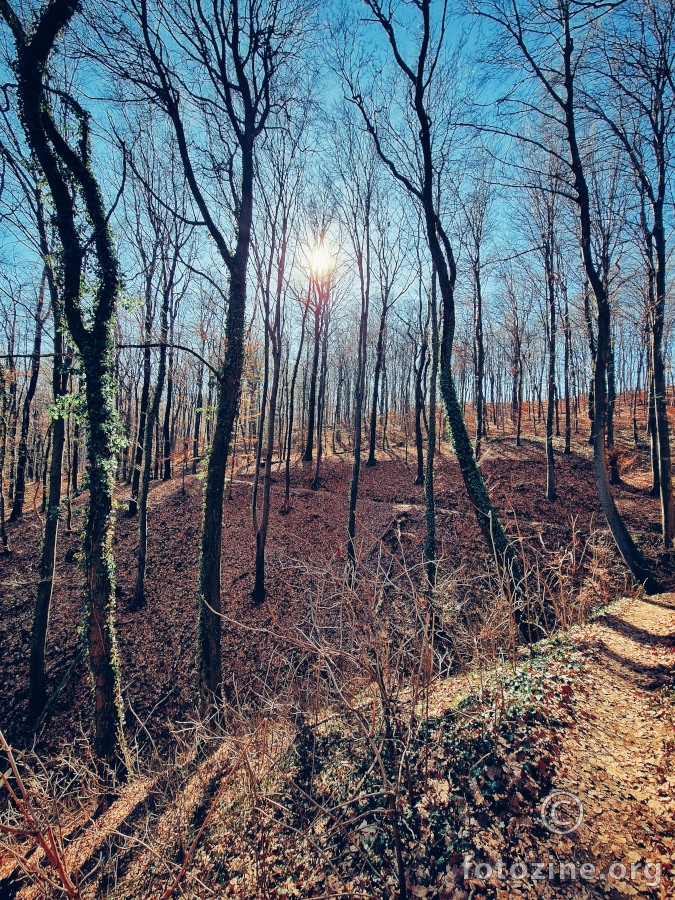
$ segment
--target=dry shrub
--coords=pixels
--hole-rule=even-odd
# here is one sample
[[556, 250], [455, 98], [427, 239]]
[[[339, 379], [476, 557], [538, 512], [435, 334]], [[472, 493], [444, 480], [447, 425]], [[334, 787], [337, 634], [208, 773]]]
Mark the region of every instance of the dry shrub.
[[[374, 876], [368, 853], [376, 843], [387, 848], [390, 884], [401, 886], [409, 876], [409, 814], [430, 787], [424, 755], [429, 725], [429, 704], [437, 683], [456, 671], [478, 669], [482, 693], [485, 672], [500, 662], [517, 671], [517, 633], [513, 598], [496, 573], [449, 572], [441, 558], [434, 590], [427, 589], [423, 568], [398, 561], [389, 547], [359, 561], [358, 577], [351, 584], [340, 567], [286, 562], [289, 578], [305, 586], [305, 615], [292, 625], [272, 615], [268, 633], [272, 649], [267, 674], [233, 690], [227, 705], [211, 720], [176, 724], [172, 752], [161, 757], [151, 741], [145, 743], [147, 758], [138, 753], [135, 772], [106, 811], [101, 808], [101, 792], [88, 748], [82, 745], [47, 766], [29, 754], [16, 755], [4, 744], [10, 768], [4, 779], [6, 798], [0, 822], [3, 874], [14, 872], [25, 878], [18, 897], [122, 898], [218, 895], [223, 880], [241, 897], [273, 897], [284, 883], [283, 860], [291, 852], [308, 879], [307, 866], [329, 873], [334, 894], [358, 896], [344, 878], [345, 859], [368, 879]], [[522, 586], [525, 614], [549, 635], [583, 620], [593, 608], [608, 603], [618, 594], [612, 547], [599, 529], [583, 536], [573, 521], [570, 545], [548, 548], [542, 537], [536, 550], [520, 541], [525, 570]], [[476, 746], [488, 739], [479, 726]], [[360, 772], [337, 792], [334, 786]], [[496, 734], [500, 722], [494, 716], [490, 726]]]
[[[245, 766], [252, 772], [278, 756], [265, 719], [250, 735], [226, 736], [215, 720], [184, 725], [178, 734], [171, 759], [160, 759], [154, 754], [133, 772], [126, 783], [115, 786], [111, 797], [111, 782], [101, 786], [91, 754], [72, 752], [44, 764], [33, 754], [13, 752], [0, 734], [0, 744], [10, 768], [2, 777], [5, 796], [0, 821], [0, 893], [22, 900], [57, 897], [81, 900], [104, 896], [136, 898], [143, 895], [168, 900], [186, 887], [192, 889], [194, 863], [204, 834], [213, 824], [214, 818], [228, 790], [236, 791], [236, 781]], [[207, 745], [211, 752], [200, 760], [200, 749]], [[199, 887], [192, 896], [202, 896]], [[249, 756], [256, 761], [251, 767]]]

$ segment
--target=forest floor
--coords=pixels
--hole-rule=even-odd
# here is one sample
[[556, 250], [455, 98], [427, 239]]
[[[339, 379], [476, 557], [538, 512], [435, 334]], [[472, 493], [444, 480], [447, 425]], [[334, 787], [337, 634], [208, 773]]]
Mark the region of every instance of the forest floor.
[[[347, 453], [324, 459], [321, 490], [309, 489], [314, 466], [297, 462], [292, 468], [291, 513], [282, 516], [283, 474], [275, 465], [267, 553], [267, 601], [256, 609], [250, 599], [255, 548], [250, 509], [252, 467], [239, 464], [225, 508], [223, 530], [223, 667], [230, 697], [244, 707], [259, 688], [267, 691], [288, 672], [288, 656], [279, 652], [277, 622], [304, 623], [310, 597], [343, 574], [350, 460]], [[136, 520], [123, 516], [128, 487], [117, 488], [118, 509], [113, 548], [117, 581], [117, 631], [128, 723], [131, 729], [148, 727], [156, 741], [169, 740], [174, 723], [194, 717], [196, 594], [202, 491], [200, 477], [188, 476], [183, 490], [180, 477], [152, 484], [149, 502], [149, 543], [145, 606], [135, 613], [127, 609], [135, 578]], [[497, 511], [520, 541], [541, 578], [569, 577], [569, 603], [597, 606], [631, 590], [627, 576], [609, 541], [598, 501], [590, 449], [583, 434], [577, 435], [568, 457], [556, 450], [557, 501], [549, 504], [544, 497], [546, 474], [542, 439], [525, 434], [520, 448], [510, 436], [492, 436], [486, 443], [480, 463]], [[362, 468], [358, 505], [357, 546], [360, 567], [376, 581], [383, 571], [419, 572], [425, 533], [423, 487], [413, 485], [414, 463], [412, 451], [406, 461], [401, 446], [392, 447], [373, 468]], [[42, 521], [30, 505], [22, 521], [8, 526], [12, 554], [0, 560], [0, 728], [11, 743], [22, 743], [27, 694], [28, 655]], [[490, 605], [487, 556], [454, 456], [445, 442], [437, 459], [435, 481], [439, 570], [444, 594], [458, 606], [481, 615]], [[77, 559], [86, 493], [74, 501], [72, 532], [60, 531], [46, 661], [49, 693], [58, 688], [78, 654], [81, 613], [81, 574]], [[648, 451], [624, 441], [620, 453], [621, 483], [614, 488], [617, 505], [650, 558], [659, 560], [668, 584], [675, 587], [669, 554], [659, 554], [659, 499], [650, 495]], [[84, 663], [79, 659], [43, 725], [36, 749], [51, 753], [87, 729], [88, 688]]]
[[[667, 900], [675, 895], [675, 594], [617, 600], [587, 622], [519, 654], [517, 661], [435, 682], [427, 706], [426, 738], [408, 751], [414, 799], [402, 784], [398, 800], [405, 843], [406, 897], [430, 900], [531, 900], [562, 897], [577, 900], [617, 900], [625, 896]], [[378, 821], [363, 802], [352, 810], [347, 845], [336, 838], [346, 797], [364, 770], [367, 759], [360, 765], [359, 748], [346, 720], [334, 730], [318, 725], [313, 730], [313, 779], [304, 789], [318, 799], [306, 805], [302, 839], [294, 839], [291, 819], [275, 811], [293, 807], [293, 792], [278, 789], [266, 799], [276, 809], [267, 821], [259, 817], [244, 839], [233, 825], [232, 810], [242, 811], [241, 798], [222, 810], [221, 825], [210, 832], [193, 877], [231, 897], [400, 897], [390, 841], [373, 839]], [[262, 877], [251, 837], [257, 827], [263, 835], [267, 857]], [[298, 739], [294, 745], [301, 762], [291, 773], [297, 786], [303, 764]], [[564, 805], [555, 812], [549, 800], [562, 792]], [[257, 810], [265, 810], [265, 799], [257, 798]], [[186, 895], [200, 896], [193, 886]], [[380, 879], [367, 869], [370, 862]]]
[[[617, 600], [588, 621], [518, 653], [518, 659], [481, 671], [474, 670], [432, 682], [416, 739], [408, 745], [409, 776], [396, 787], [407, 900], [555, 900], [619, 900], [624, 896], [668, 900], [675, 894], [675, 594]], [[276, 900], [287, 898], [390, 900], [402, 896], [391, 836], [391, 822], [383, 809], [373, 761], [353, 719], [334, 710], [300, 733], [263, 719], [250, 738], [222, 739], [170, 796], [158, 788], [160, 772], [134, 778], [104, 815], [83, 795], [76, 805], [75, 820], [63, 830], [63, 858], [83, 900], [107, 896], [121, 900], [166, 896]], [[43, 896], [40, 879], [21, 885], [11, 856], [0, 851], [0, 897], [35, 900]], [[566, 805], [556, 812], [549, 801], [562, 793]], [[197, 852], [185, 854], [196, 834], [199, 840]]]
[[[567, 685], [572, 698], [572, 722], [563, 730], [550, 792], [564, 791], [579, 799], [581, 807], [572, 806], [570, 820], [582, 811], [583, 819], [577, 829], [563, 836], [539, 827], [526, 834], [523, 848], [510, 846], [502, 882], [495, 873], [489, 880], [471, 879], [475, 897], [519, 898], [539, 896], [596, 897], [643, 896], [664, 900], [675, 895], [675, 594], [662, 595], [621, 601], [589, 625], [571, 630], [570, 639], [581, 652], [581, 664]], [[526, 863], [526, 878], [508, 878], [508, 871], [515, 861]], [[487, 851], [495, 843], [493, 834], [487, 832], [482, 843]], [[564, 879], [560, 878], [561, 861], [572, 864]], [[534, 879], [534, 862], [544, 864]], [[588, 866], [586, 879], [579, 874], [583, 864]], [[555, 876], [549, 878], [549, 863]]]
[[[435, 475], [443, 591], [462, 614], [473, 609], [475, 630], [459, 673], [434, 681], [426, 711], [426, 740], [410, 748], [411, 770], [425, 787], [408, 801], [401, 790], [402, 819], [415, 824], [405, 851], [409, 898], [464, 900], [547, 897], [594, 898], [638, 895], [661, 900], [674, 896], [675, 772], [675, 593], [643, 598], [630, 589], [603, 527], [589, 448], [580, 434], [569, 457], [556, 451], [557, 502], [544, 500], [545, 464], [542, 443], [531, 436], [517, 449], [511, 436], [490, 438], [480, 462], [496, 505], [544, 584], [550, 574], [565, 575], [569, 620], [602, 606], [601, 614], [517, 655], [510, 663], [489, 650], [491, 589], [486, 579], [486, 558], [455, 460], [444, 444]], [[304, 750], [293, 727], [281, 727], [275, 748], [256, 761], [254, 745], [236, 796], [207, 831], [182, 886], [185, 896], [394, 897], [396, 880], [387, 822], [366, 811], [347, 843], [334, 844], [336, 831], [320, 809], [343, 809], [344, 795], [369, 766], [347, 716], [334, 732], [313, 724], [312, 776], [299, 795]], [[311, 467], [292, 467], [292, 512], [282, 516], [283, 473], [274, 472], [268, 558], [268, 598], [258, 609], [250, 601], [253, 540], [250, 519], [250, 467], [239, 466], [226, 504], [223, 541], [224, 665], [231, 705], [248, 711], [255, 697], [283, 695], [297, 660], [282, 639], [292, 631], [300, 637], [319, 596], [328, 604], [343, 571], [349, 457], [327, 457], [320, 491], [310, 491]], [[199, 478], [154, 483], [149, 503], [150, 557], [146, 606], [132, 614], [126, 604], [134, 582], [135, 521], [123, 516], [125, 489], [119, 489], [114, 551], [118, 584], [118, 634], [127, 722], [143, 754], [144, 735], [166, 749], [183, 729], [194, 734], [195, 595], [201, 499]], [[396, 447], [363, 473], [359, 497], [358, 556], [368, 608], [377, 607], [379, 584], [416, 572], [425, 535], [422, 488], [413, 486], [414, 465]], [[77, 662], [81, 597], [76, 555], [85, 496], [75, 502], [75, 529], [61, 532], [47, 660], [50, 691], [71, 672], [37, 739], [35, 748], [43, 758], [80, 740], [87, 724], [88, 690], [83, 662]], [[98, 883], [106, 868], [94, 862], [105, 835], [138, 832], [168, 856], [160, 884], [171, 869], [171, 841], [180, 821], [194, 834], [216, 786], [241, 754], [241, 737], [231, 747], [225, 742], [183, 782], [200, 786], [192, 799], [186, 790], [168, 804], [175, 818], [155, 806], [147, 825], [138, 810], [155, 789], [153, 773], [133, 782], [97, 826], [78, 830], [72, 854], [88, 872], [82, 885]], [[41, 522], [31, 511], [9, 530], [13, 553], [0, 561], [0, 726], [11, 742], [22, 744], [27, 661]], [[659, 500], [649, 495], [648, 453], [625, 442], [620, 453], [621, 484], [614, 488], [617, 503], [634, 535], [666, 574], [670, 556], [659, 553]], [[541, 820], [542, 802], [555, 790], [571, 792], [583, 805], [583, 822], [567, 835], [552, 833]], [[147, 877], [149, 862], [130, 863], [127, 838], [123, 856], [113, 866], [121, 896], [140, 896], [139, 868]], [[368, 870], [379, 852], [390, 883], [389, 895], [376, 886]], [[273, 773], [256, 777], [253, 802], [251, 782], [273, 757]], [[187, 846], [181, 836], [175, 858], [180, 862]], [[592, 878], [579, 874], [583, 864], [595, 867]], [[385, 834], [381, 851], [373, 842], [375, 834]], [[561, 862], [576, 868], [562, 879]]]

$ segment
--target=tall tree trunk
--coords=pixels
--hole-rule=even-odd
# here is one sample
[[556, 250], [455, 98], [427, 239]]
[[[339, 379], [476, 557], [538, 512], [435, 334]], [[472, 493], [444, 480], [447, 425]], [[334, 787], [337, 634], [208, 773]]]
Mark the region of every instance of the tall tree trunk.
[[144, 449], [145, 428], [150, 391], [151, 367], [151, 349], [149, 345], [152, 327], [149, 321], [149, 313], [146, 313], [145, 330], [145, 344], [143, 355], [143, 379], [138, 419], [137, 435], [133, 457], [133, 461], [131, 481], [131, 494], [127, 511], [129, 517], [136, 515], [138, 511], [138, 498]]
[[[198, 372], [198, 389], [197, 393], [192, 446], [192, 459], [191, 468], [192, 474], [196, 474], [199, 460], [199, 447], [201, 431], [202, 412], [203, 402], [203, 388], [204, 368], [200, 365]], [[206, 343], [202, 342], [202, 355], [204, 355]]]
[[[172, 408], [173, 392], [173, 348], [169, 348], [168, 365], [168, 370], [166, 380], [167, 385], [162, 432], [163, 455], [162, 466], [162, 480], [167, 481], [171, 479], [172, 475], [171, 444], [171, 433], [170, 428]], [[173, 346], [173, 321], [172, 323], [171, 343]]]
[[16, 366], [11, 350], [8, 356], [8, 369], [10, 373], [9, 390], [8, 429], [9, 459], [8, 470], [8, 500], [13, 501], [15, 484], [16, 446], [16, 435], [18, 419], [18, 390], [16, 374]]
[[51, 421], [45, 438], [45, 443], [43, 463], [41, 480], [42, 486], [41, 515], [46, 514], [48, 489], [47, 484], [49, 470], [50, 466], [52, 445], [53, 429]]
[[415, 369], [414, 395], [415, 399], [415, 414], [414, 421], [416, 452], [417, 470], [414, 485], [420, 485], [424, 484], [424, 451], [422, 425], [422, 417], [424, 413], [424, 394], [423, 390], [424, 374], [428, 361], [428, 343], [426, 337], [423, 337], [420, 349], [419, 364]]
[[320, 345], [322, 314], [320, 294], [317, 290], [317, 296], [315, 309], [314, 336], [314, 342], [311, 373], [310, 378], [307, 421], [306, 443], [302, 458], [303, 463], [312, 461], [313, 455], [317, 383], [320, 354]]
[[73, 424], [73, 443], [72, 464], [71, 477], [72, 495], [75, 496], [79, 493], [79, 486], [78, 482], [79, 472], [80, 444], [80, 423], [76, 417]]
[[424, 562], [428, 586], [432, 591], [436, 584], [437, 555], [436, 540], [436, 523], [434, 481], [434, 464], [436, 441], [436, 399], [439, 357], [439, 340], [436, 274], [432, 268], [432, 273], [429, 303], [432, 341], [431, 346], [431, 364], [429, 394], [429, 407], [426, 466], [424, 485], [426, 531], [424, 550]]
[[46, 511], [39, 566], [39, 578], [34, 619], [32, 627], [29, 672], [29, 701], [28, 722], [31, 727], [37, 722], [46, 702], [45, 651], [54, 581], [55, 564], [61, 501], [63, 457], [65, 438], [65, 417], [59, 410], [59, 400], [67, 394], [68, 376], [63, 334], [64, 326], [62, 309], [54, 285], [50, 283], [54, 323], [54, 355], [52, 381], [52, 394], [56, 413], [52, 423], [52, 452], [49, 470], [49, 493]]
[[386, 318], [388, 306], [386, 298], [383, 298], [380, 316], [374, 373], [373, 378], [373, 388], [372, 403], [370, 419], [369, 452], [366, 466], [371, 467], [376, 465], [376, 457], [377, 417], [377, 408], [380, 377], [382, 369], [384, 357], [384, 342], [386, 323]]
[[[594, 395], [593, 447], [596, 478], [602, 508], [618, 549], [635, 579], [651, 590], [656, 589], [656, 584], [617, 509], [611, 491], [607, 461], [606, 434], [607, 412], [607, 397], [606, 376], [611, 344], [611, 325], [609, 300], [593, 258], [590, 200], [582, 159], [577, 142], [575, 118], [573, 68], [572, 63], [573, 41], [567, 17], [565, 21], [564, 68], [565, 101], [564, 106], [566, 134], [570, 157], [570, 166], [574, 179], [579, 219], [581, 257], [587, 280], [595, 298], [597, 313], [597, 335], [593, 383]], [[589, 313], [587, 308], [591, 356], [594, 342]]]
[[279, 303], [276, 316], [275, 327], [279, 328], [278, 335], [273, 348], [273, 363], [272, 380], [266, 426], [265, 463], [265, 469], [263, 479], [263, 502], [261, 518], [256, 533], [255, 579], [252, 597], [254, 604], [261, 604], [265, 597], [265, 550], [269, 519], [272, 466], [272, 460], [274, 449], [274, 436], [277, 402], [281, 365], [281, 344], [280, 321], [281, 312]]
[[286, 443], [285, 476], [285, 496], [281, 511], [284, 515], [290, 512], [290, 470], [293, 441], [293, 428], [294, 410], [295, 390], [297, 378], [306, 332], [306, 323], [310, 300], [311, 281], [308, 287], [307, 301], [304, 306], [302, 316], [300, 340], [293, 370], [289, 392], [288, 415], [288, 421]]
[[546, 428], [546, 451], [547, 471], [546, 498], [550, 503], [556, 499], [554, 462], [553, 437], [555, 394], [556, 341], [555, 343], [556, 327], [555, 285], [554, 255], [552, 243], [553, 235], [549, 232], [545, 245], [546, 272], [547, 276], [548, 338], [548, 377], [547, 381], [548, 393]]
[[5, 519], [5, 489], [4, 480], [5, 464], [7, 441], [7, 389], [6, 391], [7, 377], [5, 368], [0, 362], [0, 480], [0, 540], [3, 555], [8, 555], [10, 551]]
[[620, 476], [618, 464], [618, 458], [615, 451], [614, 432], [614, 419], [616, 403], [615, 364], [614, 343], [610, 338], [610, 345], [607, 363], [607, 447], [610, 452], [608, 455], [608, 460], [610, 484], [615, 485], [620, 483]]
[[570, 378], [571, 342], [571, 327], [567, 291], [565, 286], [564, 293], [563, 328], [564, 340], [564, 391], [565, 413], [565, 443], [564, 454], [568, 456], [571, 452], [571, 432], [572, 428], [571, 419]]
[[26, 483], [26, 470], [28, 454], [28, 436], [30, 424], [30, 412], [37, 385], [40, 367], [40, 357], [42, 334], [42, 312], [47, 274], [43, 274], [35, 314], [35, 328], [31, 361], [31, 374], [22, 409], [21, 420], [21, 427], [17, 460], [13, 507], [9, 519], [10, 523], [22, 517]]
[[137, 572], [130, 606], [131, 610], [138, 610], [145, 602], [145, 579], [147, 560], [147, 505], [152, 469], [152, 449], [154, 425], [159, 413], [166, 372], [166, 356], [167, 318], [170, 293], [170, 287], [164, 290], [164, 301], [162, 311], [162, 330], [160, 344], [157, 380], [153, 396], [144, 418], [144, 429], [142, 451], [142, 475], [138, 500]]
[[594, 375], [596, 363], [597, 352], [596, 339], [593, 324], [593, 316], [591, 308], [591, 302], [588, 281], [586, 281], [583, 288], [584, 300], [584, 313], [587, 329], [591, 362], [591, 376], [589, 382], [587, 401], [587, 411], [590, 422], [589, 444], [593, 444], [594, 440], [594, 431], [593, 433], [595, 414], [595, 380]]
[[359, 276], [361, 301], [361, 310], [359, 324], [359, 334], [354, 396], [354, 435], [353, 458], [348, 500], [347, 551], [347, 575], [348, 583], [353, 584], [356, 576], [356, 513], [361, 465], [362, 425], [367, 355], [367, 337], [370, 297], [371, 257], [370, 230], [370, 212], [371, 194], [368, 190], [364, 198], [363, 245], [359, 242], [355, 227], [352, 238], [356, 253]]
[[482, 290], [480, 264], [480, 258], [477, 254], [473, 267], [474, 289], [474, 333], [473, 337], [474, 363], [474, 389], [476, 420], [475, 429], [475, 455], [478, 460], [481, 450], [481, 443], [485, 428], [484, 421], [485, 404], [484, 397], [484, 380], [485, 358], [483, 327], [482, 298]]
[[215, 424], [206, 477], [200, 550], [198, 608], [198, 650], [197, 659], [201, 711], [206, 713], [221, 693], [222, 673], [221, 648], [221, 568], [223, 501], [227, 461], [238, 405], [244, 354], [247, 267], [250, 247], [253, 200], [253, 137], [248, 137], [242, 147], [242, 174], [236, 252], [229, 257], [230, 287], [226, 329], [227, 349], [219, 380]]
[[516, 440], [516, 446], [521, 447], [522, 414], [523, 398], [523, 366], [522, 357], [519, 352], [518, 361], [517, 394]]
[[315, 472], [310, 485], [313, 490], [318, 490], [320, 486], [320, 470], [323, 454], [323, 440], [327, 370], [328, 328], [328, 312], [325, 303], [322, 326], [321, 357], [319, 382], [317, 394], [317, 409], [316, 422], [317, 438]]
[[[274, 319], [270, 328], [269, 303], [269, 284], [272, 260], [275, 252], [274, 239], [270, 253], [270, 264], [265, 292], [265, 381], [268, 381], [268, 349], [271, 340], [272, 352], [272, 381], [267, 412], [265, 454], [265, 470], [263, 478], [263, 501], [260, 522], [256, 524], [255, 534], [256, 539], [255, 576], [252, 597], [253, 603], [259, 605], [265, 599], [265, 553], [269, 519], [272, 469], [272, 461], [274, 450], [275, 426], [281, 369], [282, 343], [281, 303], [283, 290], [286, 261], [288, 220], [284, 215], [282, 223], [281, 243], [277, 274], [275, 297]], [[262, 422], [260, 439], [262, 444]]]
[[657, 205], [655, 212], [654, 238], [656, 259], [653, 302], [651, 321], [651, 351], [653, 367], [653, 383], [655, 428], [658, 452], [659, 488], [661, 504], [662, 532], [664, 547], [671, 548], [675, 535], [675, 510], [673, 500], [670, 442], [667, 408], [667, 389], [663, 345], [666, 293], [666, 244], [662, 205]]
[[[28, 31], [6, 1], [0, 11], [13, 32], [16, 57], [17, 90], [22, 124], [28, 143], [48, 183], [55, 210], [62, 252], [63, 274], [62, 283], [64, 311], [73, 340], [78, 347], [86, 378], [86, 395], [89, 438], [89, 501], [83, 542], [85, 577], [84, 632], [93, 693], [93, 750], [105, 773], [106, 766], [126, 767], [126, 756], [114, 620], [114, 564], [111, 553], [113, 524], [112, 483], [115, 464], [114, 327], [117, 293], [120, 285], [119, 270], [100, 189], [90, 165], [90, 137], [88, 116], [71, 97], [67, 103], [78, 125], [77, 151], [73, 150], [56, 125], [43, 79], [48, 75], [48, 61], [58, 35], [68, 25], [77, 8], [76, 0], [56, 0], [36, 13]], [[71, 184], [75, 183], [92, 230], [98, 282], [91, 303], [91, 315], [85, 320], [80, 302], [85, 250], [76, 217]]]

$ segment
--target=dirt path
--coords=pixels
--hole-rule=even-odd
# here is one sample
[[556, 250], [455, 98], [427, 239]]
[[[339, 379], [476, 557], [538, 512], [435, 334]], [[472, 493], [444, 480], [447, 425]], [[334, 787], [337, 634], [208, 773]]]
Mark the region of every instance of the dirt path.
[[[551, 834], [541, 848], [543, 861], [555, 860], [556, 878], [539, 882], [537, 896], [594, 897], [644, 896], [662, 899], [675, 897], [675, 730], [675, 693], [673, 675], [675, 660], [675, 593], [638, 600], [630, 600], [581, 631], [579, 636], [589, 660], [573, 687], [577, 724], [566, 733], [554, 788], [577, 796], [583, 805], [583, 822], [567, 835]], [[561, 860], [576, 864], [575, 878], [569, 871], [563, 884], [558, 874]], [[578, 870], [586, 862], [594, 867], [595, 877], [584, 879]], [[498, 893], [498, 898], [520, 896], [518, 888]], [[523, 893], [533, 895], [531, 882]], [[570, 805], [567, 810], [576, 816], [578, 810]]]

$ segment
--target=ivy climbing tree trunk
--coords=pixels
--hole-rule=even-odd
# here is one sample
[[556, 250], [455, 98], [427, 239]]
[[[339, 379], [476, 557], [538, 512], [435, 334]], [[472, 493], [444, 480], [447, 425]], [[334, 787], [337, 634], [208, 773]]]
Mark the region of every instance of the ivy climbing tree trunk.
[[59, 409], [59, 402], [67, 393], [68, 372], [64, 370], [68, 363], [64, 351], [64, 336], [65, 324], [60, 303], [54, 289], [52, 296], [52, 304], [54, 320], [54, 359], [52, 381], [52, 391], [55, 413], [52, 423], [52, 447], [49, 471], [49, 491], [46, 509], [39, 567], [39, 577], [35, 613], [32, 626], [29, 671], [29, 709], [28, 722], [30, 726], [35, 725], [46, 702], [45, 652], [54, 580], [56, 552], [61, 500], [63, 456], [65, 441], [65, 416]]
[[54, 407], [54, 415], [51, 425], [51, 457], [49, 465], [49, 482], [39, 566], [39, 577], [34, 618], [32, 627], [29, 669], [29, 700], [28, 723], [31, 728], [36, 724], [47, 700], [46, 691], [45, 654], [49, 620], [53, 591], [62, 487], [62, 475], [65, 440], [65, 411], [59, 407], [63, 398], [67, 395], [69, 371], [72, 356], [67, 353], [66, 326], [63, 309], [53, 270], [49, 262], [51, 255], [48, 241], [41, 195], [37, 194], [36, 199], [37, 221], [42, 255], [45, 261], [45, 272], [50, 296], [54, 329], [52, 383], [52, 395]]
[[[46, 91], [44, 82], [49, 72], [49, 60], [59, 33], [68, 26], [78, 7], [77, 0], [51, 0], [37, 12], [26, 30], [8, 0], [0, 0], [0, 12], [11, 30], [15, 49], [19, 111], [27, 142], [49, 185], [63, 257], [63, 309], [71, 334], [79, 352], [85, 376], [88, 435], [88, 476], [89, 498], [84, 536], [85, 605], [84, 624], [86, 651], [93, 691], [92, 745], [104, 773], [109, 766], [123, 770], [127, 766], [114, 620], [115, 597], [114, 568], [112, 557], [113, 501], [112, 497], [117, 435], [114, 399], [114, 321], [119, 280], [118, 266], [101, 193], [91, 166], [88, 115], [70, 95], [58, 94], [66, 118], [75, 120], [78, 140], [74, 151], [58, 127], [50, 105], [56, 95]], [[76, 217], [76, 205], [72, 190], [78, 192], [91, 232], [95, 264], [95, 284], [91, 310], [86, 322], [81, 303], [86, 235]]]

